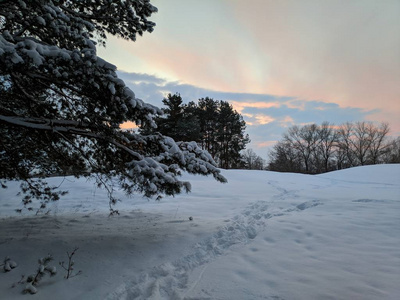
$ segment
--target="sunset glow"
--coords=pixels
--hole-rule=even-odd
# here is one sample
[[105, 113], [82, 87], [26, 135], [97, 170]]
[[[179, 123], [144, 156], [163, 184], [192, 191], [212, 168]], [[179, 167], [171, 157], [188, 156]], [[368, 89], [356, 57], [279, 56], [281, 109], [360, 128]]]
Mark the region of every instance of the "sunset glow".
[[[392, 135], [400, 135], [400, 2], [396, 0], [355, 0], [342, 2], [331, 0], [290, 1], [256, 0], [241, 1], [221, 0], [209, 0], [199, 1], [177, 0], [166, 1], [156, 0], [152, 2], [160, 11], [152, 18], [157, 24], [154, 32], [139, 38], [135, 43], [110, 38], [108, 49], [99, 49], [99, 54], [116, 65], [125, 74], [120, 76], [126, 80], [139, 98], [161, 107], [164, 94], [180, 92], [186, 102], [209, 96], [220, 100], [229, 101], [237, 111], [243, 115], [252, 141], [251, 147], [260, 147], [278, 139], [288, 125], [310, 123], [357, 121], [389, 122]], [[154, 80], [140, 82], [126, 79], [130, 74], [146, 74], [153, 76]]]

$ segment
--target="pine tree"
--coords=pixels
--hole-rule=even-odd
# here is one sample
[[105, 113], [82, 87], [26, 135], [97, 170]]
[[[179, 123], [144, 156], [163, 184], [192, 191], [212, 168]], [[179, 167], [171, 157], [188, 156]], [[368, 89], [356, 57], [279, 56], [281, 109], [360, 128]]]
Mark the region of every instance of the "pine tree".
[[116, 67], [96, 55], [96, 45], [106, 46], [107, 34], [134, 41], [138, 35], [153, 31], [155, 24], [147, 19], [158, 10], [147, 0], [85, 0], [81, 1], [63, 0], [2, 0], [0, 6], [0, 178], [2, 187], [6, 187], [6, 180], [16, 179], [24, 182], [22, 189], [26, 194], [24, 200], [27, 205], [34, 197], [42, 200], [44, 204], [48, 201], [57, 199], [63, 193], [47, 185], [41, 178], [56, 174], [68, 174], [76, 176], [94, 176], [100, 185], [108, 187], [111, 180], [116, 178], [126, 193], [140, 192], [147, 196], [159, 194], [173, 194], [190, 189], [190, 184], [179, 180], [182, 171], [207, 175], [212, 174], [218, 181], [225, 181], [210, 155], [194, 143], [177, 142], [166, 136], [159, 134], [142, 135], [134, 132], [120, 130], [120, 124], [131, 120], [139, 126], [155, 126], [154, 118], [161, 114], [161, 110], [138, 99], [135, 95], [116, 74]]
[[209, 152], [213, 156], [215, 159], [219, 150], [219, 146], [216, 141], [216, 125], [218, 121], [218, 102], [211, 98], [207, 97], [198, 100], [197, 106], [198, 108], [196, 112], [199, 118], [200, 122], [200, 143], [201, 147]]
[[215, 159], [220, 167], [228, 169], [240, 167], [243, 163], [242, 158], [240, 153], [250, 141], [249, 137], [245, 132], [246, 124], [242, 117], [228, 102], [220, 100], [215, 100], [208, 97], [199, 99], [197, 104], [192, 101], [185, 105], [179, 94], [169, 94], [163, 100], [163, 104], [167, 107], [163, 109], [164, 115], [156, 119], [157, 128], [150, 130], [147, 128], [142, 133], [149, 134], [156, 132], [163, 134], [168, 134], [176, 140], [183, 141], [195, 141]]
[[229, 103], [225, 101], [219, 101], [219, 110], [217, 126], [217, 135], [216, 140], [218, 145], [218, 158], [220, 167], [227, 169], [240, 167], [242, 160], [240, 152], [245, 149], [246, 145], [250, 142], [248, 135], [244, 133], [246, 126], [246, 124], [241, 115], [235, 111]]
[[167, 107], [162, 109], [164, 115], [156, 119], [157, 126], [156, 130], [162, 134], [167, 135], [171, 137], [177, 141], [194, 141], [198, 140], [199, 136], [200, 127], [199, 122], [194, 110], [192, 109], [191, 104], [187, 105], [183, 104], [183, 101], [179, 93], [173, 94], [168, 94], [167, 97], [162, 100], [163, 104]]
[[184, 105], [183, 110], [183, 117], [181, 121], [180, 127], [183, 133], [183, 141], [199, 141], [201, 140], [200, 129], [200, 120], [198, 115], [197, 114], [197, 105], [193, 102], [189, 102], [188, 104]]

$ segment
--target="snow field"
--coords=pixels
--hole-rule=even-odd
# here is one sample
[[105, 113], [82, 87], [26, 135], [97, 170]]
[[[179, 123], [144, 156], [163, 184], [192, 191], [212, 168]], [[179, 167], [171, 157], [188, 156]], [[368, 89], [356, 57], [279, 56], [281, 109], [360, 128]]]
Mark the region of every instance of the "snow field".
[[21, 274], [29, 274], [35, 270], [37, 259], [51, 252], [57, 261], [66, 259], [65, 251], [71, 251], [75, 246], [79, 247], [75, 259], [77, 270], [82, 270], [83, 274], [65, 281], [60, 267], [58, 277], [44, 278], [33, 298], [43, 299], [56, 295], [60, 299], [395, 299], [399, 296], [400, 270], [400, 169], [397, 164], [356, 168], [315, 176], [252, 171], [223, 171], [229, 182], [223, 185], [204, 177], [186, 176], [193, 186], [193, 192], [155, 202], [144, 199], [125, 199], [118, 206], [121, 216], [107, 218], [107, 200], [104, 193], [83, 180], [68, 179], [70, 194], [52, 207], [57, 214], [35, 217], [14, 216], [11, 207], [18, 205], [18, 199], [12, 196], [13, 186], [1, 192], [0, 255], [9, 256], [18, 263], [18, 268], [0, 275], [0, 291], [9, 299], [22, 299], [21, 287], [10, 288], [11, 284], [19, 280]]

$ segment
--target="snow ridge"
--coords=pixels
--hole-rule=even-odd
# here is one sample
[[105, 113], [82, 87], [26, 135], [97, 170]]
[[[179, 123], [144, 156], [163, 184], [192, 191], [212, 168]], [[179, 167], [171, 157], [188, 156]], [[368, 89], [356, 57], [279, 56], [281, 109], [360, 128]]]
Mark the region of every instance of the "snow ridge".
[[295, 205], [295, 203], [288, 208], [271, 208], [271, 202], [263, 201], [258, 201], [250, 205], [241, 213], [232, 218], [225, 226], [217, 231], [208, 238], [196, 245], [192, 253], [174, 262], [168, 262], [153, 268], [149, 273], [141, 274], [132, 280], [123, 284], [115, 291], [107, 296], [107, 300], [122, 299], [186, 299], [185, 294], [190, 291], [197, 283], [192, 284], [193, 286], [189, 286], [188, 281], [190, 273], [196, 268], [204, 265], [222, 255], [226, 254], [231, 247], [243, 245], [251, 241], [265, 228], [267, 220], [276, 217], [285, 215], [294, 212], [300, 212], [312, 207], [322, 204], [320, 201], [314, 200]]

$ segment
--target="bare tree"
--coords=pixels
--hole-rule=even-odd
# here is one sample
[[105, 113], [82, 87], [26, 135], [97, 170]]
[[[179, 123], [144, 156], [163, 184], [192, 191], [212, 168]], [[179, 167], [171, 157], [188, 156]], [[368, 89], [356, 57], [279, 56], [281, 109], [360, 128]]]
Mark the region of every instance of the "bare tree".
[[[331, 162], [334, 154], [337, 150], [336, 147], [338, 136], [337, 130], [335, 130], [334, 125], [327, 122], [323, 122], [319, 127], [318, 132], [320, 141], [317, 145], [316, 150], [316, 157], [322, 160], [323, 164], [323, 171], [326, 172], [332, 170]], [[322, 172], [322, 170], [319, 171]]]
[[315, 123], [310, 125], [306, 125], [302, 127], [294, 126], [290, 127], [287, 134], [284, 135], [284, 141], [288, 143], [292, 147], [297, 150], [298, 154], [302, 159], [303, 165], [304, 163], [305, 173], [309, 173], [313, 172], [311, 163], [312, 161], [312, 156], [315, 150], [319, 143], [318, 131], [318, 127]]
[[377, 164], [387, 144], [385, 143], [389, 129], [389, 125], [386, 123], [381, 123], [378, 127], [371, 122], [364, 122], [346, 123], [340, 126], [338, 133], [339, 142], [338, 144], [341, 151], [346, 154], [349, 166], [354, 166], [370, 164]]
[[297, 150], [292, 147], [291, 144], [285, 141], [279, 141], [273, 148], [269, 153], [269, 163], [267, 169], [271, 171], [286, 172], [300, 173], [304, 172], [304, 168], [303, 168], [301, 160], [297, 152]]
[[259, 156], [251, 149], [246, 149], [242, 154], [242, 158], [244, 162], [245, 166], [246, 169], [255, 170], [264, 170], [266, 167], [266, 161]]
[[319, 173], [326, 172], [337, 169], [341, 169], [368, 164], [387, 163], [392, 163], [399, 162], [400, 158], [400, 138], [388, 142], [389, 127], [387, 123], [381, 123], [380, 126], [368, 121], [352, 123], [348, 122], [341, 125], [337, 128], [328, 122], [324, 122], [319, 126], [314, 124], [301, 127], [297, 126], [293, 126], [288, 129], [288, 132], [283, 135], [283, 139], [276, 144], [269, 154], [269, 160], [268, 169], [273, 171], [311, 173]]
[[380, 159], [382, 155], [385, 150], [390, 144], [386, 143], [387, 136], [389, 132], [389, 127], [388, 123], [381, 123], [378, 128], [372, 125], [371, 123], [369, 127], [368, 126], [370, 142], [368, 154], [369, 162], [372, 164], [376, 164], [380, 163]]
[[358, 161], [358, 164], [362, 166], [367, 164], [368, 158], [368, 153], [370, 149], [371, 145], [371, 141], [370, 134], [373, 130], [371, 123], [366, 122], [356, 122], [354, 128], [353, 134], [353, 138], [350, 140], [352, 144], [356, 157]]
[[354, 125], [348, 122], [341, 125], [340, 126], [337, 133], [338, 135], [338, 155], [340, 159], [340, 169], [345, 168], [351, 167], [356, 165], [355, 161], [354, 152], [352, 146], [352, 140], [351, 142], [353, 131]]
[[381, 154], [381, 161], [384, 163], [400, 163], [400, 136], [396, 138], [392, 139], [385, 144], [387, 145], [384, 149]]

